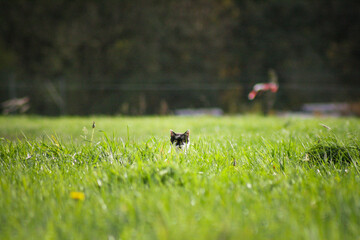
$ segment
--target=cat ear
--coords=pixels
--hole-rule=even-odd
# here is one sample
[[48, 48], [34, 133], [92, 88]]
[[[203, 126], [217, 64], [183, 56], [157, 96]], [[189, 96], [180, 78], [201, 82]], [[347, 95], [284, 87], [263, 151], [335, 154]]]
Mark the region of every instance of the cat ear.
[[187, 130], [184, 134], [188, 136], [190, 135], [190, 130]]
[[175, 135], [175, 132], [174, 131], [170, 129], [171, 138], [172, 137], [176, 136]]

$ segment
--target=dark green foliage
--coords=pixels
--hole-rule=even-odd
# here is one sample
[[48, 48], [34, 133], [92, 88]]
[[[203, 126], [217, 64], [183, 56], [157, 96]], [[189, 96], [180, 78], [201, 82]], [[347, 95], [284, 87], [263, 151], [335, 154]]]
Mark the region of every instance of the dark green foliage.
[[308, 101], [328, 101], [353, 100], [359, 97], [359, 63], [358, 44], [360, 40], [360, 26], [359, 1], [295, 0], [291, 1], [277, 0], [258, 1], [242, 0], [197, 0], [191, 1], [121, 0], [96, 1], [90, 0], [60, 0], [55, 3], [44, 0], [32, 2], [21, 0], [0, 0], [0, 102], [15, 97], [29, 96], [31, 100], [31, 112], [41, 114], [129, 114], [133, 115], [163, 113], [168, 113], [177, 108], [188, 107], [220, 107], [229, 112], [237, 112], [244, 108], [247, 92], [254, 83], [268, 81], [268, 69], [273, 69], [278, 73], [280, 86], [276, 106], [282, 108], [299, 106], [304, 99]]
[[359, 154], [360, 150], [359, 148], [352, 146], [341, 146], [334, 144], [321, 143], [317, 143], [311, 147], [307, 150], [305, 159], [306, 161], [310, 161], [311, 163], [322, 164], [326, 164], [331, 163], [340, 165], [347, 164], [351, 163], [355, 158], [351, 156], [357, 156], [353, 154]]

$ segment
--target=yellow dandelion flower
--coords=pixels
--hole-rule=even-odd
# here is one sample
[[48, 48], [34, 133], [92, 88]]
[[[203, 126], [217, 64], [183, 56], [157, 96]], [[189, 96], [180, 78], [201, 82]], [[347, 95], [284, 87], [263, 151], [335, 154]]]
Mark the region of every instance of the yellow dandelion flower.
[[70, 195], [71, 198], [75, 200], [84, 200], [85, 198], [85, 194], [82, 192], [71, 192]]

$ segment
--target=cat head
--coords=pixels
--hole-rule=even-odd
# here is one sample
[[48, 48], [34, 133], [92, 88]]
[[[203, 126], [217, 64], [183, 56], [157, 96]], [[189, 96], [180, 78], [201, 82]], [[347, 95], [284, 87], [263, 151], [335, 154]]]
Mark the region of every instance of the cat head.
[[175, 146], [176, 148], [183, 149], [188, 147], [190, 143], [190, 131], [188, 130], [184, 133], [176, 133], [172, 130], [170, 130], [170, 138], [171, 144]]

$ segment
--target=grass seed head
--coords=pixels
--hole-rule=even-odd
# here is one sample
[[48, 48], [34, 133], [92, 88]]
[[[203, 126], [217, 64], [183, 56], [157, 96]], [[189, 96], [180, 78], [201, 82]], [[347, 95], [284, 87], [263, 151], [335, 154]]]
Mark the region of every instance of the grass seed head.
[[237, 162], [236, 164], [236, 159], [233, 159], [232, 164], [234, 166], [236, 166]]
[[332, 129], [330, 127], [324, 124], [320, 124], [320, 125], [330, 131]]

